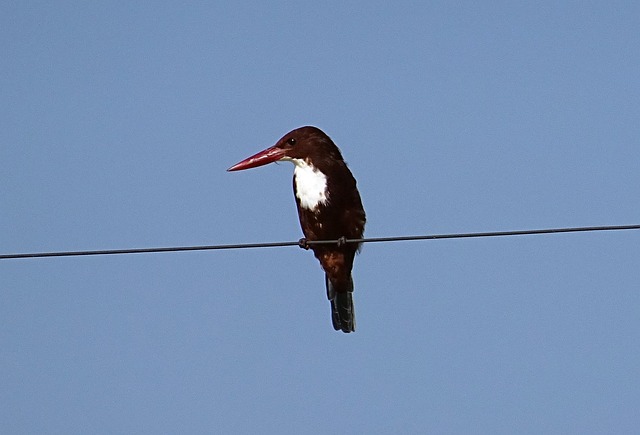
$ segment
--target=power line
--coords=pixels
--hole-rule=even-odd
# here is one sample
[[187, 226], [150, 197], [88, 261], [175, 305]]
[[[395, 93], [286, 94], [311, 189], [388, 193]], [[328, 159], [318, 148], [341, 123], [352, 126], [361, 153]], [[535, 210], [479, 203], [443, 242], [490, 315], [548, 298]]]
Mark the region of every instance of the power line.
[[244, 249], [295, 246], [305, 247], [324, 244], [364, 243], [408, 241], [429, 240], [475, 238], [498, 237], [512, 236], [585, 232], [632, 230], [640, 229], [640, 224], [636, 225], [600, 226], [542, 229], [486, 232], [421, 235], [352, 239], [307, 241], [303, 239], [295, 241], [259, 243], [213, 245], [166, 247], [122, 249], [100, 250], [68, 251], [30, 253], [0, 254], [0, 260], [8, 259], [59, 257], [106, 255], [194, 251]]

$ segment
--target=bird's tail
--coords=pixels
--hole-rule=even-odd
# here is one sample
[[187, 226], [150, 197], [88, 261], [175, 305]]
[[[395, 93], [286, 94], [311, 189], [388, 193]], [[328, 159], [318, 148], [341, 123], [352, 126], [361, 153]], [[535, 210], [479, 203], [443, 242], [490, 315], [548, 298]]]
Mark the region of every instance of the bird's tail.
[[349, 277], [349, 283], [347, 287], [348, 288], [337, 290], [326, 274], [325, 279], [328, 300], [329, 298], [331, 305], [332, 322], [335, 330], [341, 330], [346, 333], [349, 333], [355, 331], [355, 313], [352, 295], [353, 291], [353, 283], [351, 277]]

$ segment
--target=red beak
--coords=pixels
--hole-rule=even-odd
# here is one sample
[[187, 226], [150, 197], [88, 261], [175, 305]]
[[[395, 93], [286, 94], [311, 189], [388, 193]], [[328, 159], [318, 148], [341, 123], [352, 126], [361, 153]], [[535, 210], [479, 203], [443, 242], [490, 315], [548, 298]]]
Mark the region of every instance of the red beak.
[[268, 164], [277, 161], [281, 159], [285, 156], [285, 152], [283, 149], [272, 146], [252, 156], [247, 158], [227, 169], [227, 171], [235, 171], [248, 169]]

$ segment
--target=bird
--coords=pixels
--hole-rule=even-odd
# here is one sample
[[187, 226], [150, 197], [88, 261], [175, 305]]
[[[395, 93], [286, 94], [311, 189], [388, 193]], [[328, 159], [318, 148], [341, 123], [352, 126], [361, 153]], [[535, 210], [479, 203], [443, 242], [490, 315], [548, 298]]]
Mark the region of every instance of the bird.
[[[304, 237], [300, 239], [300, 246], [306, 249], [311, 249], [325, 273], [325, 284], [327, 296], [330, 302], [333, 329], [346, 333], [355, 332], [355, 314], [352, 294], [354, 290], [352, 271], [355, 256], [360, 250], [362, 244], [355, 242], [347, 242], [348, 239], [359, 239], [363, 237], [366, 217], [356, 180], [344, 160], [340, 150], [328, 135], [315, 126], [304, 126], [291, 131], [278, 140], [276, 144], [245, 159], [230, 167], [227, 171], [238, 171], [256, 167], [279, 161], [286, 161], [294, 163], [293, 188], [300, 224]], [[315, 244], [307, 242], [319, 240], [337, 240], [335, 244]]]

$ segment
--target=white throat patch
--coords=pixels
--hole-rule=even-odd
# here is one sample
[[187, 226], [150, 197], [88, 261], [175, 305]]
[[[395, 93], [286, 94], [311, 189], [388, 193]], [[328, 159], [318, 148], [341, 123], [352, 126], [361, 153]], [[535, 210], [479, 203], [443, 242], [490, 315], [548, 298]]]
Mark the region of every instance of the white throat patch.
[[296, 196], [299, 200], [302, 207], [309, 210], [315, 210], [319, 204], [325, 204], [327, 201], [327, 179], [326, 175], [310, 165], [305, 161], [301, 159], [291, 159], [295, 166], [294, 173], [294, 181], [296, 189]]

